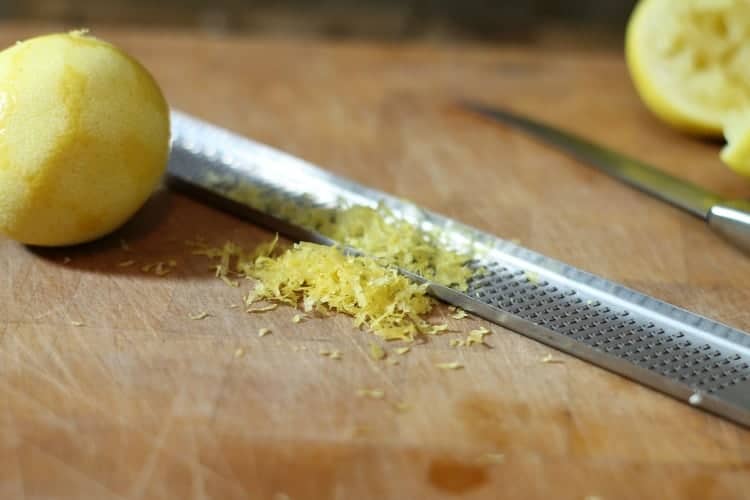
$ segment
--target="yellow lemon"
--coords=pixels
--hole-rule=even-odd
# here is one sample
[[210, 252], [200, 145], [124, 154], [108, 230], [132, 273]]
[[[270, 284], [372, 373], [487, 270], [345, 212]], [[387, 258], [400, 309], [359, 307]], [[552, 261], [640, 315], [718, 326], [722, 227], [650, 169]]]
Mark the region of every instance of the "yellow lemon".
[[165, 169], [169, 146], [169, 114], [167, 104], [156, 82], [138, 62], [111, 44], [79, 32], [41, 36], [24, 41], [0, 52], [0, 232], [11, 238], [28, 244], [52, 246], [74, 244], [95, 239], [116, 229], [137, 211], [153, 191]]
[[627, 64], [635, 87], [648, 108], [659, 117], [671, 125], [686, 132], [716, 136], [720, 135], [727, 115], [750, 106], [750, 0], [640, 0], [630, 18], [626, 35], [626, 52]]
[[728, 144], [722, 149], [720, 157], [723, 162], [736, 172], [746, 176], [750, 176], [750, 111], [731, 114], [725, 121], [724, 134]]

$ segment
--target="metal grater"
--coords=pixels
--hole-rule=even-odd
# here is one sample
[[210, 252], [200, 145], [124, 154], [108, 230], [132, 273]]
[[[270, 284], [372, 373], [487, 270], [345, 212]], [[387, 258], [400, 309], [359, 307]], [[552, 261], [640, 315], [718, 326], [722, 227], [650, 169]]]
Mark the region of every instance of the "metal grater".
[[[170, 184], [200, 195], [294, 238], [332, 244], [326, 237], [304, 227], [294, 226], [272, 207], [249, 207], [240, 187], [252, 187], [281, 202], [330, 207], [385, 204], [396, 215], [426, 230], [439, 229], [446, 245], [459, 250], [474, 249], [479, 256], [474, 264], [484, 269], [465, 292], [428, 282], [430, 294], [493, 322], [699, 407], [750, 427], [750, 335], [591, 274], [424, 209], [403, 200], [347, 180], [287, 154], [173, 110], [172, 115], [172, 150], [168, 169]], [[426, 280], [404, 270], [416, 281]]]

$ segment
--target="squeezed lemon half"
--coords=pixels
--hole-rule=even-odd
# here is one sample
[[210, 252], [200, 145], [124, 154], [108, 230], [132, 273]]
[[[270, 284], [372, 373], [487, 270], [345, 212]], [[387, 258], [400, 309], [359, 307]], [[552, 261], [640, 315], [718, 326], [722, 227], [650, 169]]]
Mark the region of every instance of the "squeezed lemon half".
[[640, 0], [631, 16], [626, 32], [626, 60], [634, 86], [645, 104], [654, 114], [668, 124], [685, 132], [707, 136], [725, 136], [727, 143], [720, 156], [722, 161], [738, 173], [750, 176], [750, 0]]
[[637, 4], [628, 24], [626, 36], [626, 58], [633, 82], [639, 94], [649, 109], [659, 117], [674, 127], [691, 133], [719, 136], [722, 132], [727, 116], [750, 106], [750, 2], [746, 0], [642, 0]]
[[40, 36], [18, 43], [0, 52], [0, 233], [27, 244], [51, 246], [75, 244], [95, 239], [116, 229], [138, 210], [153, 191], [165, 169], [169, 145], [169, 116], [167, 104], [156, 82], [140, 64], [113, 45], [80, 32]]

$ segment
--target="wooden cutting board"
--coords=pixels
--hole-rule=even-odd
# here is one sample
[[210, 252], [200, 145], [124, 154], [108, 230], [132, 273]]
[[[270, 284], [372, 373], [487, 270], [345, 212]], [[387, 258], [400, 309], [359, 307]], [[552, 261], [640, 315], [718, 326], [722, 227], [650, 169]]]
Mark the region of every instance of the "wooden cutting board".
[[[750, 484], [750, 432], [491, 324], [472, 319], [448, 322], [461, 333], [482, 325], [492, 328], [487, 347], [450, 348], [451, 334], [432, 339], [400, 357], [386, 346], [398, 366], [371, 360], [367, 353], [373, 335], [355, 329], [348, 317], [312, 318], [295, 325], [290, 307], [252, 316], [234, 308], [249, 283], [237, 290], [212, 277], [204, 258], [192, 255], [183, 242], [199, 235], [218, 245], [229, 239], [248, 246], [270, 239], [271, 233], [182, 196], [162, 189], [126, 227], [104, 240], [78, 248], [39, 250], [0, 240], [0, 498], [422, 499], [426, 498], [619, 499], [745, 498]], [[620, 52], [576, 52], [514, 48], [452, 47], [215, 38], [193, 34], [102, 31], [96, 33], [129, 49], [155, 74], [172, 105], [366, 183], [567, 262], [742, 329], [750, 330], [750, 259], [715, 237], [702, 222], [638, 193], [519, 134], [470, 116], [453, 107], [453, 98], [468, 96], [514, 107], [660, 165], [667, 170], [729, 196], [750, 196], [750, 183], [730, 173], [717, 159], [720, 145], [681, 136], [652, 119], [633, 93]], [[3, 45], [53, 28], [5, 26], [0, 32]], [[178, 265], [164, 278], [140, 271], [143, 265], [174, 259]], [[382, 389], [384, 399], [356, 397], [359, 389]], [[464, 370], [441, 371], [435, 362], [463, 362]], [[341, 361], [320, 356], [320, 349], [341, 350]], [[274, 332], [260, 339], [256, 331], [264, 326]], [[211, 315], [199, 321], [189, 316], [204, 311]], [[550, 352], [559, 364], [540, 361]], [[442, 306], [435, 317], [448, 317]]]

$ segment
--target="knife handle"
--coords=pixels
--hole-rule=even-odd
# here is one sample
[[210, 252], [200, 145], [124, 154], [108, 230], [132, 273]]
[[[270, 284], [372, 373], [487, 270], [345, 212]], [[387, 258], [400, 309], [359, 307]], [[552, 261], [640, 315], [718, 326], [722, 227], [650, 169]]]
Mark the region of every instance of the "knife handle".
[[710, 209], [707, 219], [708, 223], [713, 230], [746, 252], [750, 253], [750, 202], [738, 200], [715, 205]]

